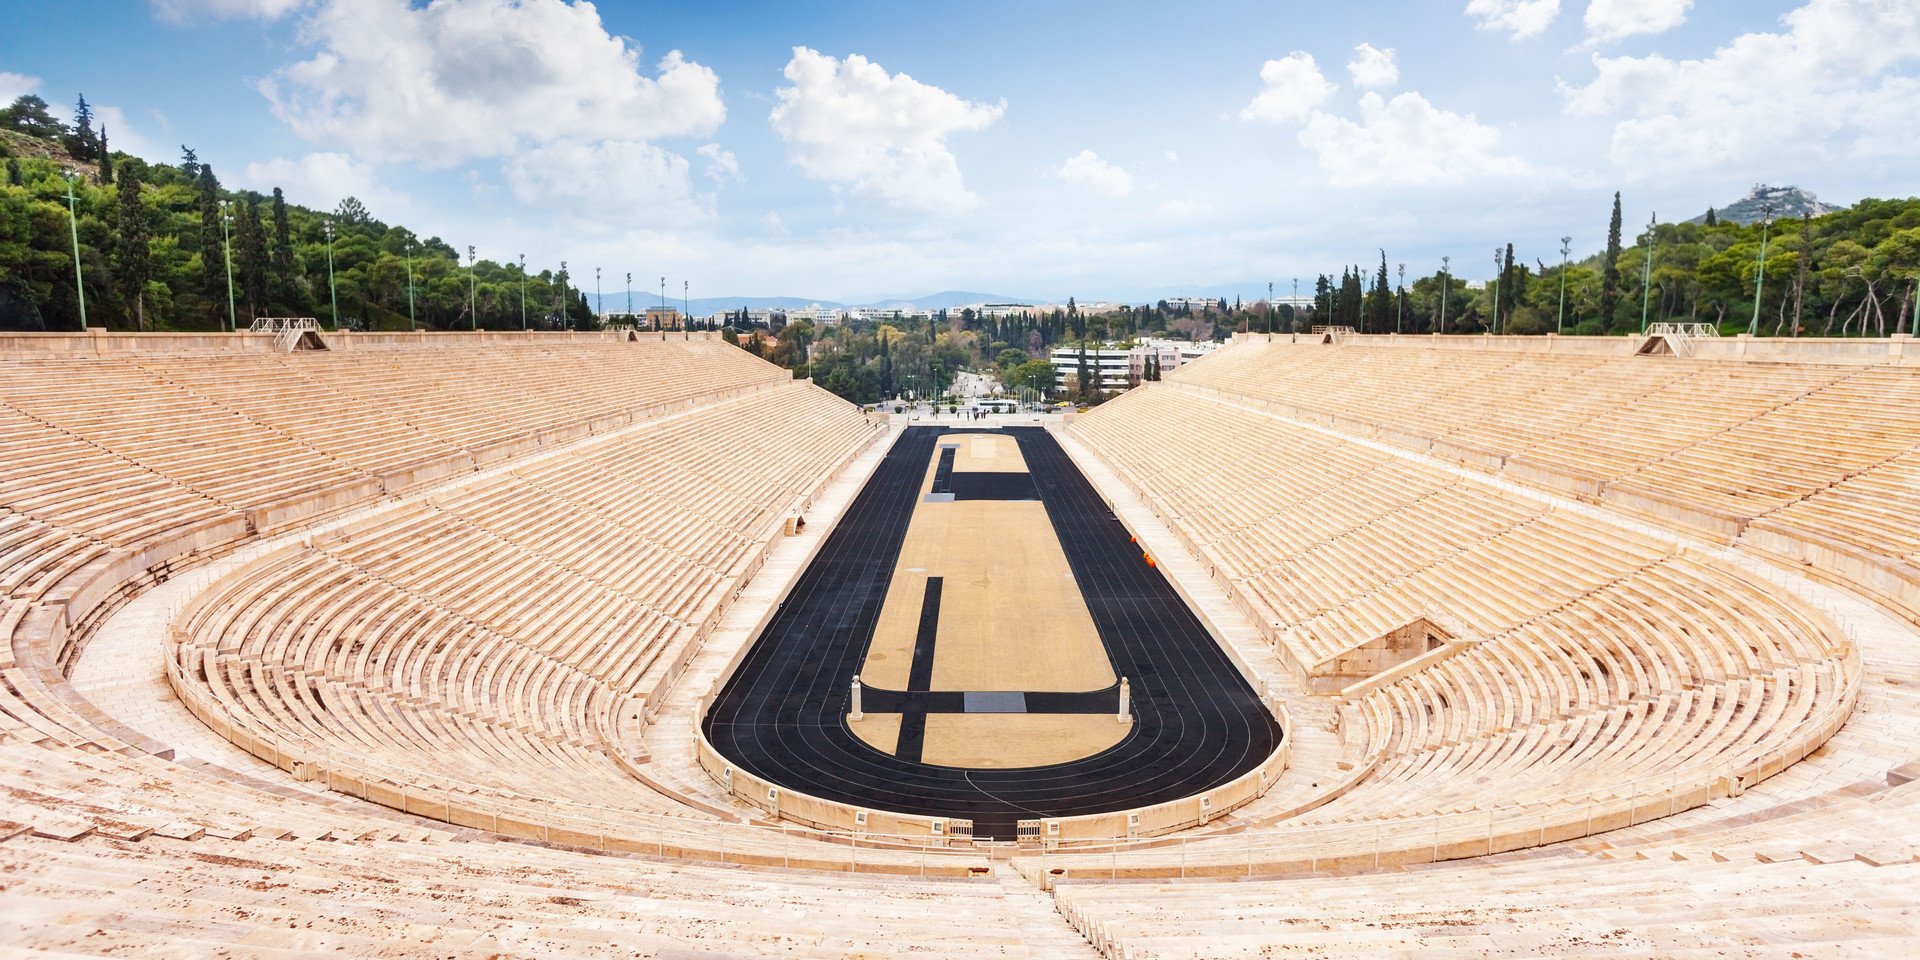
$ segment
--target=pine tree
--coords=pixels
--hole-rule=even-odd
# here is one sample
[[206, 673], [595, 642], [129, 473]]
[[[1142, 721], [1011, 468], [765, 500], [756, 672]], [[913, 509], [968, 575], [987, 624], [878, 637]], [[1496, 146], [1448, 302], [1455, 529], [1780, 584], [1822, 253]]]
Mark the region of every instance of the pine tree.
[[180, 168], [185, 179], [190, 182], [197, 182], [200, 176], [201, 168], [196, 152], [192, 148], [182, 145], [182, 157]]
[[1805, 286], [1810, 274], [1813, 247], [1812, 216], [1811, 211], [1803, 214], [1799, 232], [1800, 242], [1800, 249], [1797, 256], [1797, 265], [1794, 292], [1793, 325], [1792, 336], [1798, 336], [1803, 324], [1803, 311]]
[[18, 187], [23, 185], [23, 173], [18, 158], [10, 157], [6, 161], [7, 181], [9, 186]]
[[94, 159], [96, 146], [92, 126], [93, 114], [85, 96], [80, 95], [76, 106], [74, 122], [65, 144], [68, 154], [76, 161], [89, 161]]
[[1617, 191], [1614, 199], [1608, 234], [1607, 248], [1604, 259], [1600, 303], [1602, 325], [1609, 330], [1614, 323], [1620, 300], [1620, 287], [1621, 277], [1618, 267], [1618, 261], [1622, 252], [1621, 238], [1622, 222], [1621, 195]]
[[145, 332], [146, 326], [144, 294], [152, 272], [149, 241], [150, 230], [141, 196], [141, 185], [136, 168], [131, 167], [119, 177], [117, 218], [118, 242], [114, 264], [115, 283], [121, 298], [131, 309], [131, 318], [136, 330]]

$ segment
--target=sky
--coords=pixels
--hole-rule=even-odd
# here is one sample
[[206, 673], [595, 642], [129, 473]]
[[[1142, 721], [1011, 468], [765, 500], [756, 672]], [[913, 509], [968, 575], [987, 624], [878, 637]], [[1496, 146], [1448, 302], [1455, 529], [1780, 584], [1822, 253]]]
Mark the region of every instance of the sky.
[[0, 102], [33, 92], [65, 112], [83, 92], [107, 125], [113, 147], [170, 163], [190, 144], [230, 188], [285, 189], [293, 201], [328, 209], [354, 194], [378, 217], [496, 260], [604, 271], [609, 296], [628, 272], [702, 295], [795, 296], [861, 303], [955, 288], [1038, 299], [1140, 299], [1184, 293], [1255, 297], [1351, 264], [1406, 263], [1409, 275], [1427, 275], [1448, 255], [1457, 277], [1493, 274], [1493, 248], [1514, 242], [1520, 259], [1557, 260], [1563, 236], [1579, 256], [1602, 248], [1612, 194], [1621, 191], [1629, 225], [1694, 217], [1762, 182], [1799, 185], [1836, 204], [1920, 192], [1920, 3], [1915, 0], [1420, 0], [1416, 2], [1013, 2], [651, 3], [563, 0], [0, 0]]

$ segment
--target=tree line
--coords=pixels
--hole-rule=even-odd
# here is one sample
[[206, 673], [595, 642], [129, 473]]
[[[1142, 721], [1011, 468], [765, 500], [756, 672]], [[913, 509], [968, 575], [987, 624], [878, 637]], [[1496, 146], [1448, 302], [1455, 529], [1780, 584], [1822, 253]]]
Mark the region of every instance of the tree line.
[[76, 231], [87, 325], [139, 331], [205, 331], [247, 326], [255, 317], [315, 317], [329, 327], [370, 330], [443, 329], [591, 328], [598, 322], [585, 296], [571, 281], [565, 266], [529, 273], [523, 264], [479, 260], [437, 237], [424, 237], [380, 221], [355, 197], [325, 212], [287, 202], [279, 187], [269, 194], [225, 188], [209, 163], [185, 146], [177, 164], [154, 163], [110, 150], [106, 130], [97, 128], [83, 96], [70, 125], [55, 119], [39, 97], [24, 96], [0, 111], [0, 155], [5, 161], [5, 183], [0, 185], [0, 331], [78, 331], [82, 326], [73, 252]]
[[1492, 255], [1492, 280], [1468, 284], [1460, 278], [1464, 263], [1401, 283], [1397, 266], [1391, 279], [1384, 250], [1376, 267], [1353, 266], [1315, 278], [1314, 309], [1296, 314], [1284, 305], [1269, 315], [1264, 302], [1231, 318], [1236, 329], [1260, 332], [1270, 315], [1279, 330], [1304, 330], [1315, 324], [1347, 326], [1364, 333], [1464, 333], [1612, 335], [1642, 332], [1645, 325], [1662, 322], [1708, 323], [1729, 334], [1751, 331], [1762, 336], [1877, 336], [1912, 332], [1920, 284], [1920, 199], [1866, 200], [1836, 212], [1767, 223], [1742, 224], [1719, 219], [1711, 210], [1697, 222], [1652, 224], [1625, 246], [1619, 195], [1614, 195], [1606, 248], [1581, 260], [1558, 263], [1517, 258], [1513, 244], [1497, 247]]

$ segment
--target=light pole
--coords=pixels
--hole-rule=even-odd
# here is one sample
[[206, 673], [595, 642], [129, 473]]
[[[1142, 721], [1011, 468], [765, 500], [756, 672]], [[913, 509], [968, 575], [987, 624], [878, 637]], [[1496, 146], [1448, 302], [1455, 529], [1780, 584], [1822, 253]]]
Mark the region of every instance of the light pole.
[[1444, 334], [1446, 324], [1447, 302], [1450, 297], [1450, 256], [1443, 256], [1443, 293], [1441, 301], [1441, 310], [1439, 328], [1438, 332]]
[[666, 278], [663, 276], [659, 278], [660, 282], [660, 323], [664, 324], [665, 320], [664, 309], [665, 311], [665, 298], [664, 293]]
[[1642, 336], [1647, 333], [1650, 316], [1650, 288], [1651, 266], [1653, 261], [1656, 241], [1657, 213], [1651, 216], [1649, 226], [1646, 259], [1643, 271], [1643, 307]]
[[77, 235], [77, 203], [73, 187], [74, 180], [79, 171], [69, 167], [64, 173], [67, 183], [67, 197], [69, 201], [70, 223], [76, 281], [76, 291], [78, 300], [79, 312], [83, 330], [87, 327], [87, 320], [80, 252]]
[[632, 274], [629, 270], [626, 274], [627, 321], [630, 325], [634, 323], [632, 295]]
[[690, 340], [691, 322], [689, 288], [690, 290], [690, 281], [683, 279], [683, 314], [682, 323], [684, 340]]
[[1270, 342], [1272, 338], [1272, 318], [1274, 306], [1272, 302], [1273, 298], [1273, 285], [1270, 281], [1267, 285], [1268, 289], [1268, 295], [1266, 307], [1266, 315], [1267, 337]]
[[1290, 303], [1290, 334], [1295, 331], [1294, 323], [1297, 319], [1299, 282], [1299, 279], [1296, 277], [1292, 279], [1292, 297]]
[[1497, 245], [1494, 254], [1494, 261], [1496, 268], [1495, 282], [1493, 293], [1491, 333], [1497, 336], [1499, 331], [1500, 313], [1500, 297], [1501, 283], [1504, 273], [1502, 251]]
[[229, 305], [229, 315], [228, 330], [237, 332], [237, 313], [235, 307], [235, 297], [233, 284], [230, 219], [230, 201], [223, 199], [220, 203], [220, 215], [223, 234], [223, 249]]
[[[1763, 233], [1756, 275], [1756, 290], [1753, 316], [1749, 331], [1749, 336], [1756, 336], [1760, 314], [1764, 283], [1764, 274], [1771, 219], [1772, 206], [1768, 203], [1763, 209]], [[1864, 334], [1864, 320], [1861, 330]]]
[[1403, 332], [1404, 307], [1405, 303], [1405, 272], [1406, 266], [1404, 262], [1397, 264], [1398, 285], [1399, 289], [1396, 299], [1396, 335]]
[[[560, 305], [560, 318], [562, 322], [562, 331], [568, 330], [568, 320], [566, 312], [566, 302], [568, 294], [567, 284], [563, 282], [559, 291]], [[560, 277], [555, 279], [562, 279], [567, 277], [567, 262], [563, 260], [560, 264]]]
[[415, 280], [411, 262], [411, 254], [414, 247], [414, 241], [410, 235], [406, 241], [406, 261], [408, 281], [409, 331], [417, 331], [417, 324], [415, 314]]
[[527, 283], [527, 277], [525, 261], [525, 254], [518, 254], [518, 263], [520, 274], [520, 295], [522, 311], [522, 328], [525, 333], [529, 328], [526, 293]]
[[1570, 253], [1570, 237], [1562, 237], [1563, 264], [1560, 279], [1559, 305], [1558, 310], [1557, 333], [1564, 334], [1564, 319], [1566, 296], [1566, 284]]
[[334, 267], [333, 246], [335, 230], [330, 218], [323, 222], [327, 252], [328, 274], [331, 317], [336, 332], [341, 329], [340, 325]]
[[477, 332], [477, 282], [475, 268], [477, 264], [476, 250], [473, 245], [469, 245], [468, 250], [469, 258], [470, 302], [470, 324], [473, 331]]
[[602, 268], [597, 266], [595, 270], [596, 290], [595, 306], [596, 320], [604, 313], [603, 300], [601, 290], [601, 276]]

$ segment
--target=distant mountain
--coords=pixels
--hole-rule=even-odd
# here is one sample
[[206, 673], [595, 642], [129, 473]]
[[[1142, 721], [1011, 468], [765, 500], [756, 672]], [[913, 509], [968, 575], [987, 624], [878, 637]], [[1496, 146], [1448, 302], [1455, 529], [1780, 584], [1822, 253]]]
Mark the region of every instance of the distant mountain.
[[[676, 297], [668, 295], [666, 305], [675, 309], [688, 309], [694, 316], [708, 316], [718, 312], [742, 309], [798, 308], [816, 304], [826, 307], [840, 308], [846, 305], [834, 301], [787, 296], [765, 297], [713, 297], [693, 298], [689, 304]], [[632, 302], [634, 311], [640, 313], [661, 303], [658, 292], [635, 289]], [[607, 311], [621, 313], [627, 310], [626, 293], [623, 289], [617, 292], [603, 290], [603, 301]], [[589, 303], [593, 303], [593, 293], [589, 290], [586, 294]]]
[[866, 306], [889, 307], [904, 305], [930, 309], [937, 309], [983, 303], [1014, 303], [1037, 304], [1049, 301], [1041, 299], [1017, 297], [1005, 295], [949, 290], [912, 298], [881, 298]]
[[[1772, 186], [1763, 184], [1754, 186], [1745, 198], [1713, 212], [1720, 221], [1751, 225], [1770, 215], [1776, 221], [1799, 218], [1804, 215], [1819, 216], [1838, 211], [1839, 207], [1819, 201], [1814, 193], [1792, 186]], [[1702, 215], [1689, 221], [1696, 224], [1704, 223], [1706, 218]]]
[[[873, 307], [884, 309], [906, 309], [912, 307], [936, 309], [980, 303], [1040, 303], [1048, 301], [962, 291], [944, 291], [919, 297], [903, 298], [883, 297], [860, 303], [848, 303], [826, 299], [785, 296], [766, 297], [734, 296], [693, 298], [684, 308], [696, 316], [707, 316], [717, 312], [751, 309], [799, 308], [815, 304], [828, 308]], [[659, 304], [659, 293], [635, 288], [632, 301], [633, 308], [637, 313]], [[601, 292], [607, 311], [625, 312], [628, 302], [625, 290]], [[672, 308], [683, 308], [683, 301], [673, 296], [670, 288], [665, 303]], [[590, 304], [594, 300], [590, 289], [586, 295]]]

